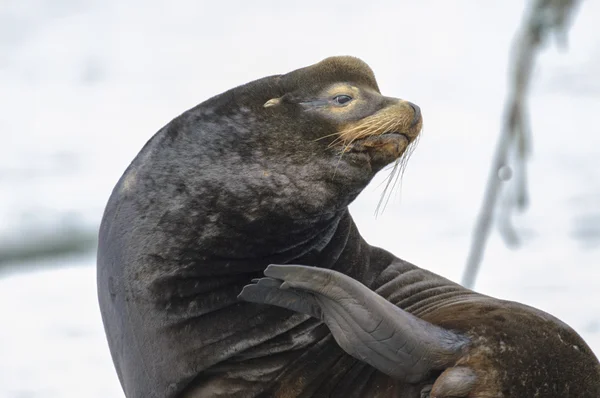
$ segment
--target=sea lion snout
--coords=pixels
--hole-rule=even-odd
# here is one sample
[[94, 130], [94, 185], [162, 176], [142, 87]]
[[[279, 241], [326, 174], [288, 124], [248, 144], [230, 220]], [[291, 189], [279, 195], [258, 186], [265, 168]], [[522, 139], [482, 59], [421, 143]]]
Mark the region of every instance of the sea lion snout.
[[381, 136], [385, 134], [396, 133], [405, 136], [410, 143], [417, 138], [420, 132], [422, 125], [422, 114], [420, 108], [416, 105], [408, 101], [388, 98], [391, 100], [388, 105], [369, 116], [354, 122], [346, 124], [341, 130], [339, 134], [343, 142], [348, 143], [374, 136], [374, 137]]
[[398, 126], [403, 131], [399, 131], [408, 138], [410, 142], [414, 141], [417, 138], [421, 131], [423, 119], [421, 110], [419, 106], [409, 101], [404, 100], [400, 100], [399, 104], [400, 108], [397, 109], [398, 117], [401, 122]]
[[412, 122], [410, 126], [411, 128], [414, 127], [420, 123], [422, 118], [421, 113], [420, 107], [415, 104], [411, 102], [407, 101], [408, 105], [413, 109], [414, 115]]

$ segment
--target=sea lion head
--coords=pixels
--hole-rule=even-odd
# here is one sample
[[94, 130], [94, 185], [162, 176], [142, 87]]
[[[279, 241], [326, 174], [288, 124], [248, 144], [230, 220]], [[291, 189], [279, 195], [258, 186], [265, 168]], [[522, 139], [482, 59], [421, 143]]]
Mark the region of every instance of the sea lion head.
[[196, 168], [203, 168], [202, 176], [219, 175], [217, 190], [226, 190], [230, 198], [240, 198], [232, 206], [243, 208], [243, 212], [250, 217], [259, 218], [268, 208], [269, 216], [276, 214], [303, 219], [344, 209], [383, 167], [393, 162], [401, 162], [409, 147], [417, 138], [422, 126], [422, 116], [419, 108], [410, 102], [381, 95], [373, 73], [367, 64], [356, 58], [344, 56], [328, 58], [316, 64], [281, 75], [271, 76], [240, 86], [213, 98], [188, 111], [166, 127], [167, 134], [179, 142], [179, 152], [174, 155], [181, 164], [182, 152], [196, 161]]
[[328, 153], [336, 155], [334, 165], [338, 169], [341, 161], [365, 168], [371, 172], [377, 172], [384, 166], [398, 159], [418, 136], [422, 126], [421, 108], [407, 101], [385, 96], [381, 94], [373, 72], [367, 64], [357, 58], [349, 57], [330, 57], [315, 65], [294, 71], [282, 77], [281, 82], [286, 92], [283, 96], [271, 99], [264, 104], [264, 108], [270, 108], [275, 112], [292, 112], [303, 119], [300, 129], [304, 136], [312, 140], [319, 141], [324, 148], [331, 149]]
[[407, 101], [382, 95], [372, 70], [365, 62], [353, 57], [331, 57], [311, 66], [291, 72], [276, 79], [282, 92], [265, 102], [263, 106], [271, 118], [290, 120], [294, 123], [287, 123], [289, 138], [280, 148], [281, 152], [301, 154], [304, 160], [310, 159], [318, 164], [309, 171], [323, 182], [332, 184], [329, 188], [340, 195], [341, 203], [345, 205], [354, 198], [378, 171], [392, 162], [399, 164], [417, 138], [422, 127], [422, 115], [419, 107]]

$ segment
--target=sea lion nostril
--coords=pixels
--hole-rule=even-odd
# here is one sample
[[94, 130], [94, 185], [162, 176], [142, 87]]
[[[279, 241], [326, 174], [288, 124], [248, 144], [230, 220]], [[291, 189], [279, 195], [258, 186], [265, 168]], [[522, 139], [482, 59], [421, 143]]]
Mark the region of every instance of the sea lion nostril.
[[410, 102], [407, 103], [410, 105], [414, 112], [414, 116], [410, 127], [413, 127], [419, 123], [421, 119], [421, 112], [420, 107]]

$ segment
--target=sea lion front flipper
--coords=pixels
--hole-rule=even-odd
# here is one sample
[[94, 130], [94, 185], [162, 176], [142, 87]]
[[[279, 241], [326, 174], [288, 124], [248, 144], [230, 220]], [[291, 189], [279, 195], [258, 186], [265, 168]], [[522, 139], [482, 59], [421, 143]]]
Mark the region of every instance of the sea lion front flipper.
[[423, 380], [435, 369], [443, 369], [455, 361], [468, 340], [464, 337], [431, 324], [412, 315], [397, 307], [349, 276], [333, 270], [299, 265], [270, 265], [264, 272], [271, 280], [245, 287], [240, 298], [250, 301], [275, 305], [289, 309], [302, 308], [305, 314], [308, 302], [310, 307], [318, 306], [321, 314], [320, 318], [327, 324], [337, 342], [347, 353], [400, 380], [413, 383]]
[[268, 304], [277, 306], [305, 314], [318, 319], [322, 319], [322, 314], [321, 309], [315, 300], [315, 298], [312, 294], [298, 290], [281, 288], [283, 281], [268, 277], [253, 280], [254, 284], [246, 285], [238, 296], [238, 299], [261, 304]]

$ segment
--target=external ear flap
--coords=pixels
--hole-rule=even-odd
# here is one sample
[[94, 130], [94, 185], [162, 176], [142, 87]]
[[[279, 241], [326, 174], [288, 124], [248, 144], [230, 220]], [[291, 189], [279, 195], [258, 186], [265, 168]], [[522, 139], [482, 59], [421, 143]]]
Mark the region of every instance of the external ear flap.
[[466, 367], [453, 367], [444, 371], [436, 380], [430, 393], [430, 398], [453, 398], [468, 397], [477, 380], [477, 376], [474, 371]]
[[267, 101], [263, 106], [265, 108], [266, 108], [278, 105], [282, 102], [282, 98], [281, 97], [279, 98], [274, 98]]

